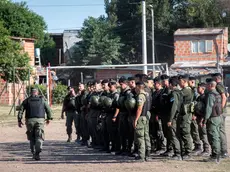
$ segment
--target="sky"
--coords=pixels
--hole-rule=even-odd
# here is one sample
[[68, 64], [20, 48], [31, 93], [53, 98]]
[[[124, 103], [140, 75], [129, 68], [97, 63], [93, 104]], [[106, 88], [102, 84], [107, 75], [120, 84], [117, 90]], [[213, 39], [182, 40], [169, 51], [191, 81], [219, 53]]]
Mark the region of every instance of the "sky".
[[[85, 19], [89, 17], [89, 16], [98, 17], [105, 14], [104, 5], [104, 0], [23, 0], [23, 1], [27, 2], [29, 8], [33, 11], [42, 16], [46, 22], [48, 26], [48, 32], [51, 33], [62, 33], [64, 29], [65, 30], [72, 29], [80, 29]], [[21, 0], [12, 0], [15, 2], [20, 2]]]

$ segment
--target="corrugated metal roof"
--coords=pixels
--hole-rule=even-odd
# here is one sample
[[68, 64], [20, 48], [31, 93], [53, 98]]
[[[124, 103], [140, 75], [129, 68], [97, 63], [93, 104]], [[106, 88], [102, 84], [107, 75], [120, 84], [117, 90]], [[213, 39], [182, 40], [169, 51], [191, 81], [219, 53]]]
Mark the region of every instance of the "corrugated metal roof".
[[205, 35], [216, 34], [214, 35], [218, 34], [221, 34], [224, 30], [226, 28], [189, 28], [185, 29], [179, 29], [173, 34], [177, 36], [188, 35]]

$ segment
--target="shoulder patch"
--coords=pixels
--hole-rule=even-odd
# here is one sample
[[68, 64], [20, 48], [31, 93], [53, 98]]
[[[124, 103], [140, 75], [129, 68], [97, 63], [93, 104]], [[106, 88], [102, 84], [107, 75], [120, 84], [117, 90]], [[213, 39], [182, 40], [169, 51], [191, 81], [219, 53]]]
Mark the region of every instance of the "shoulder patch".
[[173, 102], [175, 100], [173, 96], [170, 100], [170, 102]]

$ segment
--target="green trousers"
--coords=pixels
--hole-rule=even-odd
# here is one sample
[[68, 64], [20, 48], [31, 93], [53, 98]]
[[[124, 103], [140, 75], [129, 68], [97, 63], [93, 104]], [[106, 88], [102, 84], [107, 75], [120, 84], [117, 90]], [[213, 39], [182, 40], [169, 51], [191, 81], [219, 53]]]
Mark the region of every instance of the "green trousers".
[[207, 127], [208, 139], [211, 146], [212, 152], [212, 156], [215, 156], [220, 155], [221, 150], [220, 135], [220, 129], [222, 120], [220, 116], [218, 117], [211, 117], [207, 122]]
[[40, 153], [42, 151], [42, 147], [44, 139], [44, 118], [29, 118], [31, 119], [26, 119], [26, 126], [27, 130], [26, 135], [27, 133], [27, 138], [30, 142], [30, 148], [32, 153], [37, 152], [35, 153]]
[[193, 141], [193, 142], [195, 146], [195, 148], [200, 148], [201, 146], [201, 142], [199, 133], [199, 129], [197, 128], [199, 128], [197, 122], [197, 120], [192, 120], [191, 123], [191, 134]]
[[174, 152], [174, 155], [181, 155], [181, 145], [179, 139], [179, 130], [178, 121], [177, 119], [173, 119], [172, 122], [171, 128], [170, 126], [169, 129], [169, 138], [171, 141]]
[[80, 117], [77, 113], [76, 111], [67, 111], [66, 114], [66, 130], [68, 135], [71, 135], [72, 133], [72, 129], [73, 121], [76, 129], [76, 134], [78, 134], [78, 130], [80, 126], [79, 121], [80, 121]]
[[209, 152], [209, 145], [210, 147], [208, 140], [207, 134], [207, 130], [206, 126], [203, 126], [203, 127], [200, 125], [199, 124], [201, 123], [202, 117], [197, 117], [196, 121], [197, 121], [198, 126], [199, 136], [203, 144], [203, 151]]
[[186, 113], [184, 114], [180, 114], [179, 117], [180, 133], [180, 138], [182, 142], [182, 152], [183, 150], [182, 154], [188, 155], [189, 154], [192, 152], [192, 143], [191, 132], [191, 128], [192, 114], [190, 113]]
[[146, 116], [142, 116], [138, 119], [137, 124], [135, 130], [135, 138], [137, 139], [138, 147], [138, 153], [141, 159], [145, 159], [146, 157], [146, 150], [151, 150], [151, 147], [149, 133], [149, 121]]
[[226, 135], [225, 126], [225, 120], [226, 116], [225, 115], [221, 115], [221, 119], [220, 132], [221, 149], [221, 153], [223, 154], [228, 153], [227, 139]]

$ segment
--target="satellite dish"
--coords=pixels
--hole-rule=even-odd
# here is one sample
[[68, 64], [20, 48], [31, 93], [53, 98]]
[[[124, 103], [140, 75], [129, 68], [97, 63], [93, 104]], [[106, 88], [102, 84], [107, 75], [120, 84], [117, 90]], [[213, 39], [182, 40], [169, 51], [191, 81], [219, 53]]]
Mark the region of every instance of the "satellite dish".
[[227, 48], [230, 53], [230, 44], [228, 44]]

